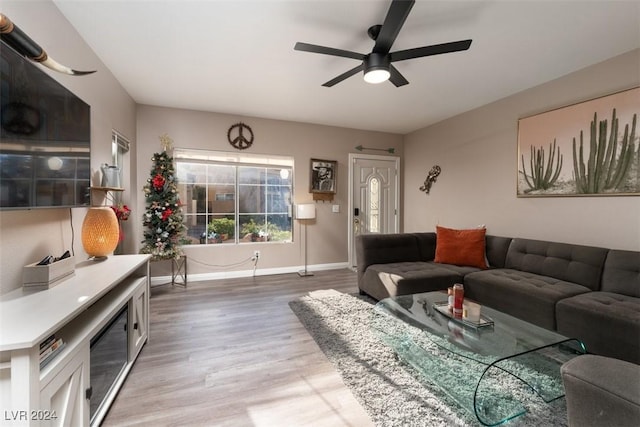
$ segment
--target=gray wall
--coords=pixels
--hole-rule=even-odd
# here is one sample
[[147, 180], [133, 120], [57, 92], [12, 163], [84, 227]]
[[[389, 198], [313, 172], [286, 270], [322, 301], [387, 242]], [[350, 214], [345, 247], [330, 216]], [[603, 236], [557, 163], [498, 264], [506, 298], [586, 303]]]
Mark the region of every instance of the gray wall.
[[[111, 133], [113, 128], [132, 138], [134, 145], [130, 161], [135, 168], [135, 103], [104, 65], [76, 32], [51, 1], [12, 1], [2, 0], [2, 12], [35, 41], [42, 46], [49, 55], [59, 62], [77, 69], [96, 69], [97, 73], [82, 77], [62, 75], [41, 67], [46, 72], [86, 102], [91, 105], [91, 166], [95, 177], [93, 185], [99, 185], [99, 164], [111, 162]], [[77, 261], [87, 259], [80, 238], [81, 225], [86, 212], [85, 208], [70, 209], [25, 210], [0, 212], [0, 267], [1, 275], [0, 294], [22, 286], [22, 269], [24, 265], [37, 261], [49, 254], [59, 255], [73, 246]], [[127, 191], [124, 196], [127, 203], [135, 203], [138, 191]], [[125, 182], [127, 188], [134, 188], [133, 182]], [[71, 233], [75, 231], [75, 238], [72, 243]]]
[[[490, 234], [522, 237], [632, 250], [640, 250], [640, 196], [598, 197], [516, 198], [517, 161], [517, 123], [520, 118], [616, 92], [640, 85], [640, 49], [628, 53], [452, 118], [412, 133], [405, 137], [404, 223], [405, 231], [434, 230], [436, 224], [453, 227], [473, 227], [485, 223]], [[428, 196], [417, 190], [434, 164], [441, 165], [442, 172]], [[565, 157], [565, 163], [571, 163], [570, 155]], [[507, 66], [502, 72], [508, 72]]]

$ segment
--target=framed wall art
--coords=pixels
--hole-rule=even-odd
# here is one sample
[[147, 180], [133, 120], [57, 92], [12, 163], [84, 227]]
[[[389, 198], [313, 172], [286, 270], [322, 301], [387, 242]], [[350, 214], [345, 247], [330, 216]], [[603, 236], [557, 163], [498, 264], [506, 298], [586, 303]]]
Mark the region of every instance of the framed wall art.
[[524, 118], [518, 120], [518, 142], [517, 197], [576, 196], [603, 196], [640, 195], [640, 127], [637, 123], [640, 112], [640, 86], [631, 89]]
[[336, 161], [316, 159], [311, 159], [310, 164], [310, 193], [335, 194], [336, 192], [336, 177], [337, 163]]

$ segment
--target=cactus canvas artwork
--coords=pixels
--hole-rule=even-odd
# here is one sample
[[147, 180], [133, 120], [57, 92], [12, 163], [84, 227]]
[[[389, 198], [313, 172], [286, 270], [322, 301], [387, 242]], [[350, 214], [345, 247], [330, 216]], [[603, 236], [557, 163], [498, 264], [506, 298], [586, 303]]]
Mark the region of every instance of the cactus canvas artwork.
[[518, 123], [518, 146], [517, 193], [518, 197], [566, 196], [640, 195], [640, 126], [637, 119], [640, 114], [640, 86], [628, 90], [520, 119]]

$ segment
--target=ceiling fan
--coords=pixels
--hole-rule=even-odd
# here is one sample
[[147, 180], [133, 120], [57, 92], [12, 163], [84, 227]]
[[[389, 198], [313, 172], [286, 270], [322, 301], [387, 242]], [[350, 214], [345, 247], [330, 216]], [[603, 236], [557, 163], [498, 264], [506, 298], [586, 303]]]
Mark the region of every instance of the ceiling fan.
[[361, 61], [361, 64], [325, 83], [321, 86], [331, 87], [354, 75], [360, 71], [364, 71], [364, 80], [369, 83], [379, 83], [389, 80], [398, 88], [409, 83], [404, 77], [392, 64], [394, 62], [434, 55], [466, 50], [471, 46], [471, 39], [390, 52], [391, 48], [416, 0], [392, 0], [391, 4], [383, 24], [370, 27], [367, 33], [375, 42], [372, 52], [366, 55], [350, 51], [305, 43], [297, 42], [294, 48], [296, 50], [355, 59]]

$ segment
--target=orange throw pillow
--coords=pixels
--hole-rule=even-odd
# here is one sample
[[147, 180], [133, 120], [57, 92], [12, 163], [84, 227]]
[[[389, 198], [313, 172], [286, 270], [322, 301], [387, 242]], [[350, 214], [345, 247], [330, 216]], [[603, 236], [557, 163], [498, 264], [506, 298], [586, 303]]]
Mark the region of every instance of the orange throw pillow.
[[485, 239], [486, 229], [484, 228], [459, 230], [436, 226], [436, 249], [434, 262], [451, 264], [461, 266], [470, 266], [484, 269], [488, 268], [485, 258]]

